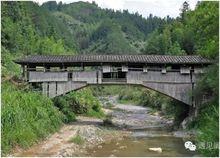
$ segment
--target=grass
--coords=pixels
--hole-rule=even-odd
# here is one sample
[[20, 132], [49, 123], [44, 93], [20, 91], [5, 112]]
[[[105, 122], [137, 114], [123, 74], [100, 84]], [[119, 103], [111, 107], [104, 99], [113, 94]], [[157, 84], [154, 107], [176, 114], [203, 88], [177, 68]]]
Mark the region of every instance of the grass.
[[9, 153], [15, 146], [19, 146], [23, 148], [29, 147], [35, 143], [40, 139], [45, 138], [50, 133], [57, 131], [62, 124], [63, 114], [59, 112], [57, 108], [53, 104], [51, 100], [35, 92], [31, 92], [27, 90], [18, 89], [15, 85], [14, 87], [10, 82], [4, 82], [2, 85], [2, 99], [1, 122], [1, 138], [2, 154], [4, 155]]
[[[17, 146], [24, 148], [28, 147], [47, 136], [51, 133], [57, 131], [62, 124], [64, 122], [68, 123], [69, 122], [75, 121], [75, 114], [79, 112], [84, 115], [93, 117], [102, 118], [104, 117], [104, 113], [101, 109], [101, 105], [98, 100], [94, 97], [90, 91], [82, 91], [78, 93], [72, 93], [68, 95], [60, 97], [56, 99], [52, 103], [51, 99], [41, 95], [40, 93], [31, 91], [26, 87], [25, 89], [14, 86], [10, 81], [6, 81], [2, 83], [2, 103], [1, 118], [2, 122], [1, 127], [1, 136], [2, 154], [5, 155], [11, 152], [12, 149]], [[78, 136], [72, 140], [80, 145], [84, 141]]]
[[104, 118], [105, 116], [104, 112], [102, 110], [98, 111], [92, 110], [92, 109], [88, 111], [85, 115], [86, 116], [98, 118]]
[[[199, 143], [203, 142], [204, 143], [214, 143], [218, 144], [219, 138], [219, 121], [218, 123], [219, 117], [219, 112], [218, 105], [210, 105], [206, 107], [205, 108], [200, 115], [198, 120], [199, 122], [197, 123], [198, 129], [198, 134], [196, 138], [197, 142]], [[205, 156], [212, 157], [218, 157], [219, 155], [219, 144], [217, 148], [213, 148], [207, 145], [207, 146], [208, 147], [197, 150]]]
[[85, 141], [81, 136], [77, 134], [76, 136], [71, 138], [70, 141], [71, 142], [76, 144], [81, 145], [85, 143]]

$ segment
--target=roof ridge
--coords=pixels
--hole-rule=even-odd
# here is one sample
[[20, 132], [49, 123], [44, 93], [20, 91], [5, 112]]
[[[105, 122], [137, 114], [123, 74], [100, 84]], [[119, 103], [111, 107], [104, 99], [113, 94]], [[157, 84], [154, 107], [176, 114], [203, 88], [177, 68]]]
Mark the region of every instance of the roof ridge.
[[89, 63], [87, 62], [94, 63], [103, 63], [107, 62], [116, 63], [143, 63], [148, 64], [146, 63], [159, 64], [199, 64], [212, 63], [212, 61], [199, 55], [148, 55], [144, 54], [128, 55], [123, 54], [119, 55], [109, 55], [111, 54], [105, 55], [93, 55], [91, 54], [87, 55], [82, 54], [78, 55], [30, 55], [21, 59], [14, 61], [19, 64], [36, 63], [34, 64], [43, 63], [80, 63], [78, 62], [85, 63]]

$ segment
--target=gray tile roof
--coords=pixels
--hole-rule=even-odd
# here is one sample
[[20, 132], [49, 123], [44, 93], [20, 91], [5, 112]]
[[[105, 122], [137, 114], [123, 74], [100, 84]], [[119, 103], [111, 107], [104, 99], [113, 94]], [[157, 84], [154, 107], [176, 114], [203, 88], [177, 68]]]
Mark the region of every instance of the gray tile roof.
[[213, 63], [208, 59], [204, 58], [200, 56], [194, 55], [173, 56], [171, 55], [31, 55], [33, 56], [28, 56], [22, 59], [19, 59], [15, 61], [16, 63], [21, 64], [28, 64], [51, 63], [49, 64], [54, 63], [59, 64], [66, 63], [70, 64], [71, 63], [140, 63], [167, 64], [208, 64]]

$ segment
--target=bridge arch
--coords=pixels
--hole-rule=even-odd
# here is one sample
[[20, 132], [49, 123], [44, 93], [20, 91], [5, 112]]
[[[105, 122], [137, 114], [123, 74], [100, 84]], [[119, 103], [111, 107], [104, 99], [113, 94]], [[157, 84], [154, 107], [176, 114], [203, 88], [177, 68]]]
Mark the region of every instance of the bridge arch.
[[[132, 84], [127, 84], [128, 85], [137, 86], [151, 90], [163, 95], [175, 100], [176, 100], [187, 105], [190, 105], [186, 103], [181, 100], [177, 99], [179, 98], [175, 98], [175, 97], [170, 95], [166, 93], [164, 93], [156, 89], [150, 88], [152, 87], [147, 87], [146, 85]], [[76, 91], [81, 90], [87, 87], [92, 86], [96, 86], [96, 85], [92, 85], [86, 84], [85, 85], [81, 85], [75, 86], [78, 88], [69, 91], [65, 93], [64, 93], [60, 95], [64, 95], [73, 92], [71, 91]], [[126, 84], [101, 84], [103, 85], [97, 85], [98, 86], [108, 86], [117, 85], [121, 86]]]

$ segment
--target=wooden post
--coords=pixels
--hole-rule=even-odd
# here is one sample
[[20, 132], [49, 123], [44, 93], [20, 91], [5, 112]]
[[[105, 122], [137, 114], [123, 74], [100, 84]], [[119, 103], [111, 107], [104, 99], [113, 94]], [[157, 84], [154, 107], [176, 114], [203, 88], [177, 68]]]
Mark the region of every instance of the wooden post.
[[84, 71], [85, 69], [84, 65], [85, 64], [81, 63], [81, 71]]
[[36, 71], [36, 66], [34, 65], [27, 65], [27, 74], [26, 72], [27, 76], [27, 81], [29, 81], [29, 71]]
[[46, 66], [45, 68], [46, 70], [44, 71], [50, 71], [50, 66]]
[[22, 71], [22, 77], [24, 80], [25, 76], [25, 66], [23, 65], [21, 65]]
[[27, 70], [27, 66], [23, 65], [22, 66], [22, 79], [25, 81], [27, 81], [27, 74], [28, 76], [27, 72], [28, 74]]

